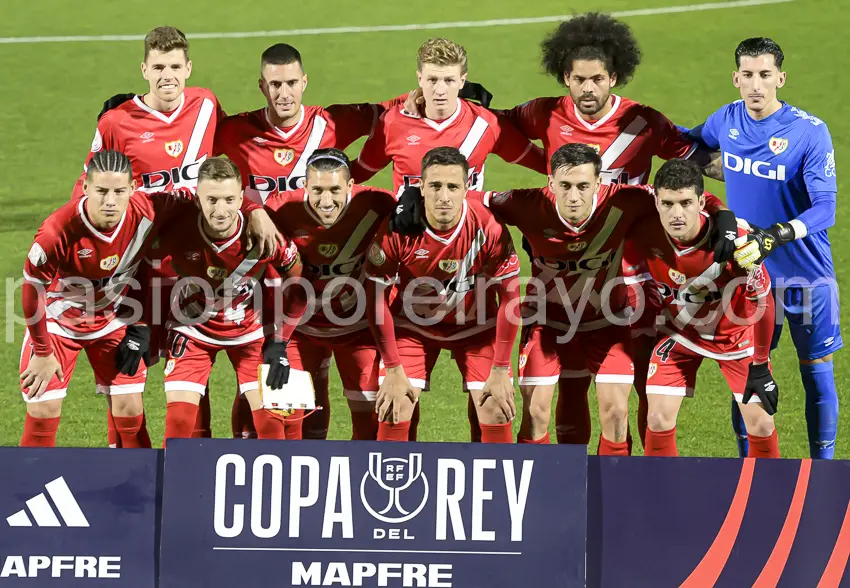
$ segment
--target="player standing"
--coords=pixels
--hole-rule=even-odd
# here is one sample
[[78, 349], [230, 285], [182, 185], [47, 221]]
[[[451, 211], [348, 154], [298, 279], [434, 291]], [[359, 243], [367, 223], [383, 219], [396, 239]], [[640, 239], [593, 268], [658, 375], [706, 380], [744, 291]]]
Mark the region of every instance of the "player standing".
[[362, 300], [366, 252], [383, 222], [396, 204], [391, 192], [353, 184], [347, 156], [340, 149], [318, 149], [306, 160], [306, 187], [271, 195], [266, 201], [266, 208], [278, 227], [297, 245], [304, 268], [304, 277], [310, 280], [317, 308], [296, 330], [289, 342], [288, 355], [292, 369], [322, 374], [326, 381], [331, 357], [335, 358], [351, 413], [354, 440], [373, 440], [377, 438], [378, 424], [375, 412], [375, 400], [378, 390], [379, 359], [374, 341], [363, 313]]
[[245, 219], [240, 211], [243, 201], [241, 176], [235, 163], [223, 158], [209, 158], [201, 164], [198, 174], [197, 197], [200, 208], [191, 207], [172, 221], [172, 227], [179, 224], [186, 229], [181, 231], [172, 230], [162, 235], [156, 248], [160, 255], [171, 257], [173, 270], [180, 276], [177, 305], [173, 312], [174, 320], [169, 323], [170, 330], [168, 360], [165, 370], [165, 389], [167, 405], [165, 438], [186, 438], [192, 436], [201, 397], [206, 393], [209, 377], [218, 352], [225, 351], [236, 372], [239, 389], [249, 403], [259, 438], [284, 439], [284, 422], [263, 408], [257, 376], [260, 363], [270, 364], [269, 385], [278, 389], [288, 378], [287, 343], [307, 304], [304, 288], [292, 288], [282, 325], [278, 317], [273, 317], [277, 328], [264, 342], [264, 329], [256, 298], [262, 295], [262, 280], [265, 269], [273, 265], [286, 277], [300, 277], [301, 267], [294, 242], [280, 248], [269, 258], [260, 257], [259, 246], [249, 246]]
[[[510, 372], [510, 357], [520, 319], [510, 314], [519, 296], [519, 262], [508, 231], [476, 198], [467, 198], [470, 166], [457, 148], [441, 147], [428, 151], [420, 165], [427, 227], [422, 235], [407, 237], [388, 232], [386, 225], [370, 249], [366, 269], [369, 278], [366, 291], [368, 317], [386, 372], [376, 399], [379, 421], [378, 440], [407, 441], [414, 408], [442, 348], [451, 350], [462, 375], [464, 386], [474, 401], [481, 426], [483, 442], [512, 442], [511, 422], [515, 415], [514, 389]], [[390, 303], [390, 288], [397, 283], [397, 295]]]
[[676, 420], [683, 398], [693, 396], [698, 369], [705, 358], [716, 360], [747, 425], [750, 457], [780, 457], [773, 415], [777, 408], [779, 389], [773, 378], [768, 363], [774, 320], [774, 304], [770, 292], [770, 278], [765, 270], [751, 277], [733, 262], [715, 263], [710, 239], [715, 217], [706, 211], [702, 173], [697, 163], [671, 159], [658, 170], [654, 183], [658, 215], [637, 226], [630, 236], [647, 265], [664, 304], [659, 334], [650, 365], [647, 390], [649, 408], [645, 456], [678, 456], [676, 441]]
[[[735, 50], [736, 69], [732, 82], [739, 91], [742, 99], [720, 108], [691, 133], [709, 147], [722, 150], [729, 207], [738, 215], [754, 225], [749, 244], [735, 256], [744, 268], [764, 260], [772, 278], [778, 318], [773, 337], [773, 348], [778, 344], [785, 316], [797, 351], [802, 381], [806, 396], [806, 417], [811, 458], [833, 458], [838, 419], [838, 399], [834, 378], [833, 353], [843, 347], [839, 321], [838, 290], [827, 231], [835, 222], [837, 188], [834, 150], [827, 126], [823, 121], [778, 99], [777, 90], [785, 85], [787, 75], [782, 69], [784, 55], [778, 44], [767, 38], [750, 38], [741, 42]], [[733, 425], [741, 440], [747, 438], [737, 404], [733, 403]], [[742, 455], [746, 452], [745, 442], [738, 445]]]

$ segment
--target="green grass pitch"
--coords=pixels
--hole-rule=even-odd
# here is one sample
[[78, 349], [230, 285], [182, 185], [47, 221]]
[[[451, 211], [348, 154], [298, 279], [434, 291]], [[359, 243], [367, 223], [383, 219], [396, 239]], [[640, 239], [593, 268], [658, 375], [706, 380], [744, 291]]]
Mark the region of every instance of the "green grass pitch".
[[[621, 11], [691, 4], [696, 0], [604, 0], [587, 4], [549, 0], [517, 4], [505, 1], [437, 0], [415, 5], [399, 2], [354, 3], [334, 0], [287, 3], [239, 0], [221, 3], [96, 0], [84, 3], [55, 0], [32, 2], [10, 0], [0, 23], [0, 37], [68, 35], [143, 34], [157, 25], [172, 24], [188, 33], [195, 70], [190, 83], [212, 88], [230, 114], [264, 105], [256, 84], [260, 53], [272, 43], [284, 41], [299, 47], [311, 82], [304, 102], [318, 104], [377, 101], [395, 96], [415, 86], [415, 49], [430, 36], [444, 35], [464, 44], [470, 55], [470, 79], [484, 83], [495, 95], [495, 107], [509, 107], [538, 96], [560, 94], [562, 88], [540, 72], [538, 43], [554, 24], [259, 38], [192, 40], [192, 33], [460, 21], [554, 15], [588, 10]], [[0, 44], [0, 67], [5, 82], [0, 86], [0, 178], [0, 269], [9, 283], [20, 278], [23, 260], [38, 224], [68, 198], [90, 143], [101, 102], [112, 93], [147, 89], [140, 75], [142, 41], [113, 42]], [[780, 97], [826, 120], [831, 131], [841, 172], [850, 136], [850, 122], [839, 107], [850, 86], [839, 73], [846, 66], [842, 3], [829, 0], [799, 0], [780, 4], [625, 17], [640, 41], [645, 56], [634, 81], [620, 93], [657, 108], [678, 124], [696, 125], [719, 106], [738, 97], [731, 83], [734, 46], [746, 36], [772, 36], [786, 51], [787, 84]], [[736, 454], [729, 423], [729, 393], [715, 365], [707, 361], [699, 377], [696, 398], [685, 403], [679, 422], [679, 445], [682, 455], [731, 456]], [[468, 437], [465, 403], [457, 370], [444, 353], [432, 378], [433, 391], [423, 396], [420, 440], [465, 441]], [[0, 446], [19, 443], [25, 409], [19, 394], [18, 366], [23, 327], [8, 320], [13, 311], [20, 315], [19, 289], [8, 285], [4, 290], [6, 325], [0, 351]], [[91, 369], [81, 358], [70, 389], [57, 442], [68, 447], [105, 445], [105, 408], [103, 398], [95, 397]], [[772, 360], [783, 393], [777, 422], [784, 456], [807, 457], [803, 394], [794, 351], [787, 333]], [[229, 435], [229, 413], [236, 378], [223, 360], [211, 376], [215, 435]], [[494, 158], [488, 166], [487, 187], [492, 190], [539, 185], [544, 179]], [[162, 439], [165, 407], [161, 368], [151, 369], [146, 396], [149, 428], [155, 445]], [[841, 289], [850, 287], [847, 262], [850, 215], [841, 205], [831, 236]], [[845, 409], [839, 432], [836, 457], [850, 458], [850, 442], [847, 416], [850, 363], [843, 352], [836, 357], [836, 380]], [[332, 438], [350, 438], [350, 424], [338, 381], [332, 372]], [[377, 185], [388, 187], [391, 175], [386, 171], [374, 179]], [[723, 196], [723, 185], [712, 182], [709, 189]], [[840, 174], [840, 190], [848, 187]]]

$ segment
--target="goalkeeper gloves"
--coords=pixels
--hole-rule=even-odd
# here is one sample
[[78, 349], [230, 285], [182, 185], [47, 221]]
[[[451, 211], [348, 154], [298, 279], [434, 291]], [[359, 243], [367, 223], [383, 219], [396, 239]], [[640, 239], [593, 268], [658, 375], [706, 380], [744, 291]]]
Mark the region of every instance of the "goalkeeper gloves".
[[750, 364], [748, 376], [742, 402], [746, 405], [754, 394], [758, 396], [765, 411], [769, 415], [774, 415], [777, 411], [779, 392], [779, 388], [774, 379], [767, 363], [759, 364]]
[[389, 222], [389, 232], [408, 236], [421, 234], [424, 229], [422, 221], [423, 211], [422, 212], [423, 200], [421, 192], [418, 187], [408, 186], [403, 191], [399, 198], [395, 209], [391, 214]]
[[712, 237], [714, 244], [714, 262], [724, 264], [732, 258], [735, 252], [735, 240], [738, 235], [738, 228], [736, 216], [731, 210], [721, 210], [714, 213], [715, 227]]
[[131, 376], [135, 376], [139, 367], [140, 361], [144, 360], [145, 364], [149, 366], [150, 360], [150, 329], [147, 325], [139, 323], [127, 327], [124, 336], [118, 345], [115, 359], [117, 368], [120, 373]]
[[759, 265], [780, 246], [792, 241], [796, 238], [793, 226], [788, 223], [777, 223], [767, 230], [751, 225], [751, 232], [747, 235], [736, 239], [735, 243], [738, 247], [734, 254], [735, 261], [743, 269], [747, 270], [755, 265]]
[[463, 99], [472, 100], [477, 102], [486, 108], [488, 108], [492, 100], [493, 96], [490, 92], [479, 83], [467, 81], [460, 90], [458, 96]]
[[98, 121], [110, 110], [116, 108], [125, 102], [134, 98], [137, 95], [134, 93], [130, 93], [126, 94], [117, 94], [104, 101], [102, 110], [98, 115]]
[[267, 338], [263, 347], [263, 363], [269, 365], [269, 371], [266, 379], [266, 383], [271, 389], [276, 390], [281, 388], [288, 383], [290, 368], [286, 350], [288, 342], [276, 340], [272, 338]]

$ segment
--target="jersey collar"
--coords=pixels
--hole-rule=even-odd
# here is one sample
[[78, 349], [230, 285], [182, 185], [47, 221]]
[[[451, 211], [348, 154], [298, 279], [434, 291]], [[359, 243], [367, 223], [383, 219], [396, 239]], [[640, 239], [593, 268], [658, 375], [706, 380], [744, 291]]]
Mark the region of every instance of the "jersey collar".
[[684, 256], [702, 248], [710, 238], [714, 229], [714, 221], [710, 214], [703, 210], [699, 213], [706, 218], [706, 231], [702, 238], [692, 245], [686, 248], [682, 249], [676, 245], [665, 229], [664, 233], [666, 238], [672, 249], [678, 257]]
[[265, 119], [270, 127], [285, 140], [289, 140], [300, 128], [304, 119], [304, 107], [302, 103], [300, 108], [298, 121], [290, 131], [285, 131], [272, 123], [268, 113], [268, 106], [263, 111]]
[[468, 209], [467, 201], [464, 198], [461, 217], [455, 229], [448, 238], [444, 238], [434, 233], [430, 227], [426, 225], [425, 232], [433, 239], [445, 245], [451, 244], [457, 237], [460, 233], [464, 224], [467, 215]]
[[167, 124], [172, 123], [181, 112], [185, 102], [185, 92], [182, 92], [180, 98], [180, 103], [177, 108], [168, 115], [152, 108], [145, 104], [142, 97], [137, 95], [133, 99], [136, 105], [141, 109], [154, 116]]
[[422, 120], [437, 132], [441, 132], [453, 123], [457, 119], [461, 112], [463, 101], [462, 99], [458, 99], [458, 106], [455, 112], [449, 117], [439, 122], [433, 120], [423, 116]]
[[90, 221], [87, 216], [85, 209], [85, 203], [88, 199], [88, 195], [81, 197], [78, 207], [78, 212], [84, 224], [91, 233], [97, 238], [107, 243], [111, 244], [120, 232], [127, 214], [125, 210], [118, 224], [110, 236], [108, 236], [99, 231]]
[[197, 224], [198, 229], [207, 245], [218, 255], [230, 247], [240, 238], [245, 226], [244, 218], [241, 211], [238, 211], [239, 227], [234, 236], [222, 245], [217, 245], [209, 239], [203, 228], [202, 214], [198, 214]]
[[622, 101], [620, 97], [612, 93], [612, 106], [608, 113], [607, 113], [600, 119], [592, 123], [585, 120], [582, 116], [574, 101], [573, 104], [575, 116], [579, 121], [583, 125], [589, 130], [595, 130], [606, 123], [617, 111]]

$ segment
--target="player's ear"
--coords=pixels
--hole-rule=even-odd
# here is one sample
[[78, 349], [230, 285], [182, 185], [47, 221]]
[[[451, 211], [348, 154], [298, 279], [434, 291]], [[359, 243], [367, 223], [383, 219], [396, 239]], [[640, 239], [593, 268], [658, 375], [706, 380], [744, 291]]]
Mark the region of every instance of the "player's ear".
[[187, 79], [191, 76], [192, 68], [192, 61], [188, 59], [186, 66], [187, 71], [186, 78]]
[[467, 80], [467, 73], [465, 73], [461, 75], [460, 79], [460, 83], [459, 88], [463, 88], [464, 87]]
[[548, 182], [548, 187], [550, 191], [554, 193], [555, 191], [555, 180], [553, 175], [549, 175], [547, 176]]
[[704, 192], [702, 195], [700, 195], [698, 200], [700, 211], [704, 210], [706, 205], [706, 200]]
[[308, 76], [305, 72], [302, 79], [304, 88], [302, 89], [306, 90], [308, 83]]
[[355, 184], [354, 178], [350, 177], [347, 183], [347, 189], [349, 194], [350, 194]]
[[418, 85], [421, 89], [423, 87], [422, 84], [422, 76], [421, 71], [420, 71], [417, 69], [416, 73]]
[[610, 87], [615, 87], [617, 83], [617, 75], [616, 73], [612, 73], [611, 75], [610, 73]]
[[734, 87], [739, 88], [740, 88], [740, 79], [738, 71], [734, 71], [733, 74], [733, 83]]
[[785, 85], [786, 79], [786, 72], [780, 70], [778, 78], [777, 88], [781, 88]]
[[142, 75], [143, 79], [147, 80], [147, 67], [145, 62], [144, 61], [140, 64], [140, 68]]
[[137, 183], [135, 179], [132, 179], [130, 184], [130, 188], [131, 194], [135, 192], [137, 188]]

